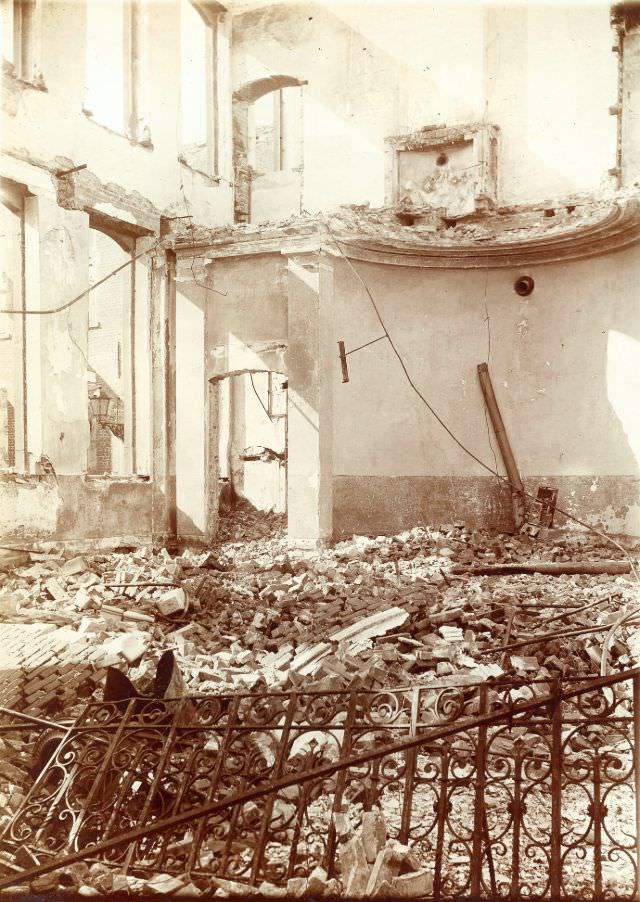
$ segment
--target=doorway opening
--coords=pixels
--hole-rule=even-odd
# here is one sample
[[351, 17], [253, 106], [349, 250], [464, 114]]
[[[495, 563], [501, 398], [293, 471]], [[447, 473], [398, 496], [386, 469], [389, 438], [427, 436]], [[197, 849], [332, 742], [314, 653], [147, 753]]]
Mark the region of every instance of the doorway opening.
[[218, 383], [218, 478], [219, 536], [228, 538], [239, 537], [246, 538], [246, 532], [262, 535], [284, 529], [287, 509], [287, 377], [282, 373], [271, 371], [247, 371], [223, 377]]

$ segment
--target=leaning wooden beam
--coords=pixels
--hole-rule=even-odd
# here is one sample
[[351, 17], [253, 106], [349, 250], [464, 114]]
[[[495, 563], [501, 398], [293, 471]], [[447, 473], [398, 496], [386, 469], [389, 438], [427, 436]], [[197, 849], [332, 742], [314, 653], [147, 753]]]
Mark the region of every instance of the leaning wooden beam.
[[477, 366], [478, 375], [485, 402], [511, 487], [515, 530], [520, 530], [524, 524], [525, 520], [524, 488], [509, 441], [494, 392], [487, 364], [483, 362]]
[[604, 561], [538, 562], [486, 565], [478, 565], [466, 568], [460, 566], [452, 568], [454, 573], [463, 573], [467, 575], [501, 575], [537, 573], [551, 575], [566, 575], [577, 574], [600, 575], [607, 574], [612, 575], [625, 574], [631, 572], [631, 562], [625, 561], [602, 560]]

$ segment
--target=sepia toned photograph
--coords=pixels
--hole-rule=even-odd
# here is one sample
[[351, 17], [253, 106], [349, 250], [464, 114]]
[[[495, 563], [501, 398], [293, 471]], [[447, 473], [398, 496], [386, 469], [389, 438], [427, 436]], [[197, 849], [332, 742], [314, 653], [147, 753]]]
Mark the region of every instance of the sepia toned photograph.
[[81, 898], [419, 899], [436, 902], [632, 902], [640, 900], [640, 1], [429, 0], [0, 0], [2, 58], [0, 310], [0, 899], [40, 902]]

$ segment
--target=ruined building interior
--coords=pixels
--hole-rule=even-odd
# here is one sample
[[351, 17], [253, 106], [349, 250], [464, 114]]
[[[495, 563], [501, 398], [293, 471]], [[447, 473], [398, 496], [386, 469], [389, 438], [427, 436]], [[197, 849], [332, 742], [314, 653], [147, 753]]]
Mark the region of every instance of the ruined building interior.
[[491, 4], [384, 0], [2, 0], [2, 237], [0, 309], [0, 891], [6, 894], [238, 896], [463, 899], [638, 899], [640, 883], [640, 3]]

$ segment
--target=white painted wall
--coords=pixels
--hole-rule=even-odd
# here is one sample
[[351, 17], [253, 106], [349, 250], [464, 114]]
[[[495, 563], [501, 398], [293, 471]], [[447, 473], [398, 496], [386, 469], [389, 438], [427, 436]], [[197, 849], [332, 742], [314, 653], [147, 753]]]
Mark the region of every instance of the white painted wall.
[[384, 203], [384, 138], [429, 125], [447, 125], [484, 120], [500, 126], [499, 177], [503, 202], [522, 202], [598, 188], [615, 162], [615, 120], [607, 111], [616, 101], [617, 56], [611, 52], [612, 37], [607, 3], [584, 5], [517, 3], [493, 7], [479, 3], [371, 2], [357, 4], [320, 0], [314, 3], [273, 3], [236, 16], [234, 20], [234, 88], [266, 75], [286, 75], [309, 80], [304, 90], [304, 208], [312, 212], [345, 203]]
[[[231, 97], [228, 79], [228, 14], [221, 17], [219, 32], [219, 62], [215, 87], [218, 98], [220, 129], [218, 172], [222, 180], [218, 182], [188, 168], [177, 160], [181, 150], [180, 119], [180, 7], [178, 2], [142, 2], [140, 65], [138, 99], [139, 118], [138, 137], [142, 140], [146, 127], [152, 148], [129, 140], [121, 99], [123, 76], [119, 69], [113, 71], [117, 47], [108, 39], [115, 26], [113, 10], [127, 4], [102, 0], [43, 2], [39, 27], [39, 66], [46, 91], [10, 82], [11, 90], [5, 92], [6, 112], [3, 123], [3, 144], [8, 154], [23, 157], [26, 149], [33, 164], [55, 166], [56, 157], [71, 159], [77, 165], [83, 164], [103, 182], [137, 192], [166, 214], [182, 215], [189, 211], [197, 221], [213, 225], [232, 220], [232, 172], [229, 134]], [[109, 24], [107, 31], [99, 24], [106, 18]], [[93, 118], [84, 113], [94, 105]], [[106, 54], [105, 40], [111, 49]]]

